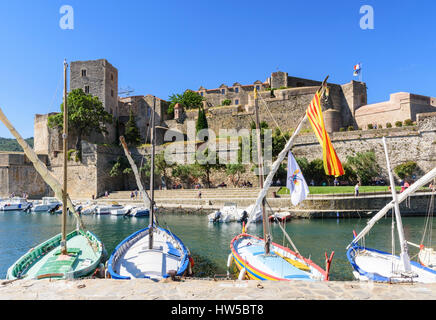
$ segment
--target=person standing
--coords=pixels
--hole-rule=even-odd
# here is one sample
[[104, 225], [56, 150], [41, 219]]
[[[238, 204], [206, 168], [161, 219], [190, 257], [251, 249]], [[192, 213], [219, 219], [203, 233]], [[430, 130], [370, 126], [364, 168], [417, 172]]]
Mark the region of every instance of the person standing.
[[356, 197], [359, 196], [359, 184], [358, 182], [355, 186], [355, 195]]

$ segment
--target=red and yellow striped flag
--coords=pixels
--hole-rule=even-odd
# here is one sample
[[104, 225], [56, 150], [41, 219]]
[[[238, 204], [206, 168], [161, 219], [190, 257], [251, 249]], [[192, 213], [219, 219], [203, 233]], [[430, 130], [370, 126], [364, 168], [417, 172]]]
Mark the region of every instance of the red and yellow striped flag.
[[316, 136], [319, 142], [323, 148], [323, 160], [325, 173], [328, 175], [340, 176], [344, 174], [344, 170], [340, 161], [334, 149], [327, 132], [325, 129], [320, 100], [321, 96], [319, 91], [317, 91], [306, 112]]

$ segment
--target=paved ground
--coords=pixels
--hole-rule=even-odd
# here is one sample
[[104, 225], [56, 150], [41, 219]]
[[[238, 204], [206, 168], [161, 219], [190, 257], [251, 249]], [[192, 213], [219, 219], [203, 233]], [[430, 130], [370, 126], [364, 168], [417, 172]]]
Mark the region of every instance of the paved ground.
[[158, 299], [169, 300], [400, 300], [436, 300], [436, 284], [397, 284], [393, 285], [358, 282], [342, 282], [338, 281], [326, 282], [275, 282], [271, 281], [191, 280], [176, 282], [169, 280], [165, 282], [156, 283], [149, 280], [137, 280], [123, 281], [108, 279], [87, 279], [74, 281], [62, 280], [21, 280], [10, 283], [5, 280], [0, 280], [0, 300], [154, 300]]

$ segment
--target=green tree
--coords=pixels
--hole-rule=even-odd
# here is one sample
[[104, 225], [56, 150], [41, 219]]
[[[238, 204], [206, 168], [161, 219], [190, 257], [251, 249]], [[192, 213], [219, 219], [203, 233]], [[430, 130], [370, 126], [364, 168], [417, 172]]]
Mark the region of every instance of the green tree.
[[240, 163], [235, 163], [237, 164], [227, 164], [226, 167], [226, 174], [229, 175], [231, 180], [234, 187], [237, 187], [242, 174], [246, 172], [246, 169], [244, 165]]
[[179, 165], [175, 165], [172, 169], [172, 173], [171, 173], [173, 177], [178, 179], [185, 187], [189, 187], [196, 182], [201, 178], [203, 174], [201, 169], [198, 164], [188, 164], [184, 165], [180, 164]]
[[399, 165], [394, 168], [394, 172], [402, 179], [404, 179], [412, 176], [412, 175], [417, 167], [417, 163], [414, 161], [408, 161]]
[[[73, 133], [77, 136], [76, 143], [76, 149], [81, 155], [81, 145], [82, 137], [87, 136], [94, 132], [97, 133], [107, 133], [106, 124], [112, 124], [112, 116], [110, 113], [106, 112], [101, 101], [96, 97], [89, 94], [85, 94], [81, 88], [70, 91], [67, 99], [68, 105], [68, 121], [70, 134]], [[48, 117], [48, 126], [51, 128], [63, 129], [63, 102], [61, 105], [61, 112]]]
[[110, 177], [116, 177], [121, 175], [125, 175], [129, 174], [133, 172], [131, 168], [127, 158], [124, 156], [119, 156], [116, 161], [111, 162], [113, 165], [109, 173]]
[[178, 103], [182, 105], [185, 109], [191, 109], [198, 108], [202, 106], [202, 102], [206, 99], [200, 95], [196, 92], [190, 90], [186, 90], [183, 94], [172, 94], [169, 98], [170, 103], [169, 107], [167, 111], [168, 114], [173, 115], [174, 113], [174, 106]]
[[127, 143], [133, 145], [138, 145], [140, 142], [140, 137], [139, 130], [136, 124], [135, 118], [133, 114], [132, 110], [130, 110], [130, 114], [128, 122], [126, 123], [124, 136]]
[[208, 124], [204, 108], [200, 107], [198, 110], [198, 116], [196, 124], [196, 133], [203, 129], [207, 129], [208, 128]]
[[347, 163], [352, 169], [355, 173], [359, 182], [363, 185], [369, 184], [373, 179], [379, 175], [380, 168], [376, 161], [376, 156], [374, 151], [369, 151], [365, 152], [357, 152], [355, 156], [347, 156]]

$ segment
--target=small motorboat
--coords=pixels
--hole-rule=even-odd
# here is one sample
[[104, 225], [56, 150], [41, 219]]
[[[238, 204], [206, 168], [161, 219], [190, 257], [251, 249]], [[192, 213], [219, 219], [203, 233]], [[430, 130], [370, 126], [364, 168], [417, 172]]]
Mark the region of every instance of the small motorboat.
[[269, 216], [269, 221], [272, 222], [277, 222], [277, 220], [280, 222], [284, 222], [289, 220], [293, 217], [292, 216], [290, 212], [274, 212], [273, 214]]
[[123, 206], [115, 202], [110, 205], [108, 205], [98, 206], [96, 210], [95, 214], [100, 215], [110, 215], [112, 210], [123, 209]]
[[129, 215], [129, 216], [136, 217], [148, 217], [150, 213], [148, 208], [142, 207], [136, 207], [132, 209]]
[[130, 205], [127, 205], [127, 206], [110, 210], [110, 214], [114, 216], [124, 216], [129, 215], [134, 207]]
[[41, 202], [35, 203], [34, 203], [32, 208], [32, 212], [48, 212], [57, 206], [60, 206], [62, 203], [55, 197], [43, 197]]
[[223, 223], [227, 222], [236, 221], [237, 209], [237, 204], [235, 203], [225, 203], [223, 207], [219, 210], [217, 210], [208, 215], [208, 218], [209, 222], [218, 223]]
[[27, 201], [25, 198], [17, 197], [13, 197], [13, 198], [6, 200], [1, 203], [0, 204], [0, 211], [18, 211], [25, 210], [29, 209], [32, 205], [32, 203]]

